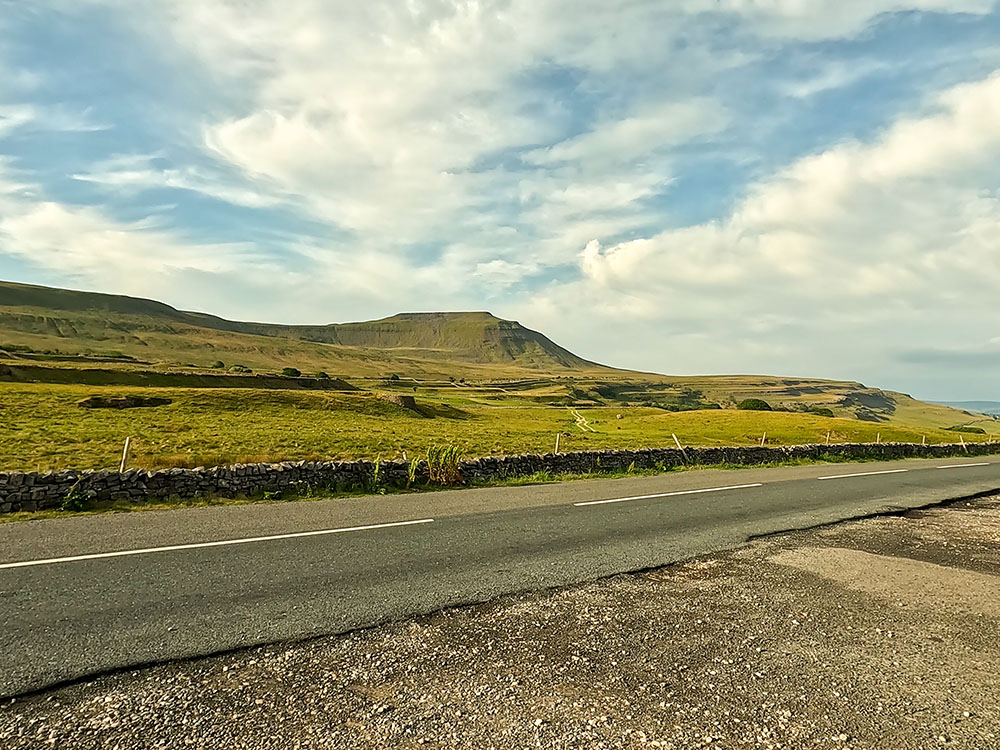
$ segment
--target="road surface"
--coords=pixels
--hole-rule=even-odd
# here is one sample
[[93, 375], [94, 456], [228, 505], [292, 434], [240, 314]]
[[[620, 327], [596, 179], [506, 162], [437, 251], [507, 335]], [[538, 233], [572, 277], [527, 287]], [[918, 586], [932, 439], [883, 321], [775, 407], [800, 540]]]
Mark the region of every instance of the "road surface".
[[336, 633], [455, 605], [483, 601], [507, 593], [567, 585], [617, 573], [658, 566], [740, 545], [751, 537], [877, 513], [914, 508], [1000, 490], [1000, 457], [818, 465], [771, 469], [701, 470], [649, 477], [286, 503], [257, 504], [41, 520], [0, 525], [0, 696], [14, 696], [107, 671], [255, 645]]

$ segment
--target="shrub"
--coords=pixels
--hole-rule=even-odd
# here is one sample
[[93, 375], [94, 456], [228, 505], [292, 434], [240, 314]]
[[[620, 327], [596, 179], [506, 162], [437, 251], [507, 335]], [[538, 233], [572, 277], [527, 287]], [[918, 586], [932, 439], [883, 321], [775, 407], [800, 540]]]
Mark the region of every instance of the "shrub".
[[281, 375], [285, 377], [291, 377], [296, 378], [301, 376], [301, 371], [293, 367], [286, 367], [281, 370]]
[[315, 377], [318, 379], [328, 380], [330, 379], [330, 375], [323, 371], [321, 371], [316, 373]]
[[213, 369], [225, 369], [225, 363], [221, 361], [215, 361], [210, 367]]
[[80, 492], [75, 484], [63, 499], [59, 509], [70, 512], [81, 512], [89, 509], [94, 496], [92, 491]]
[[252, 373], [252, 369], [240, 364], [237, 364], [230, 367], [229, 370], [231, 372], [244, 374], [248, 374]]
[[390, 375], [387, 379], [390, 381], [399, 381], [400, 379], [399, 375], [394, 373]]
[[820, 416], [829, 417], [835, 417], [834, 413], [831, 409], [823, 407], [812, 407], [808, 409], [808, 413]]
[[760, 411], [773, 411], [771, 405], [761, 399], [749, 398], [742, 401], [737, 405], [737, 409], [741, 410]]

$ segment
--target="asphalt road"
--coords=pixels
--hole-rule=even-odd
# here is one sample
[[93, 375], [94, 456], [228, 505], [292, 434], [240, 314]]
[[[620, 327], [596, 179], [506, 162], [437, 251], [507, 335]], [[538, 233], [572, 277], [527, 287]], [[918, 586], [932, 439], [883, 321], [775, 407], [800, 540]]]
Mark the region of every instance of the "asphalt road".
[[752, 536], [812, 526], [868, 514], [919, 507], [1000, 489], [1000, 457], [722, 471], [704, 470], [638, 478], [289, 503], [276, 503], [52, 519], [0, 525], [0, 696], [12, 696], [110, 670], [166, 660], [204, 655], [246, 646], [335, 633], [458, 604], [484, 601], [502, 594], [578, 583], [607, 575], [661, 565], [739, 545]]

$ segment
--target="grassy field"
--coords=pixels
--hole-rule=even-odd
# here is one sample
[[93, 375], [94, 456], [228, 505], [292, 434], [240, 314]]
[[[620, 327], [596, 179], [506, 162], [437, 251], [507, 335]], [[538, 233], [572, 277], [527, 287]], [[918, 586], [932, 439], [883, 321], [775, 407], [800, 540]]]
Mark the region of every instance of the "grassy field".
[[[958, 442], [958, 434], [933, 427], [868, 422], [798, 413], [703, 410], [671, 412], [649, 407], [606, 407], [578, 408], [538, 404], [525, 399], [491, 402], [476, 389], [440, 388], [449, 398], [417, 396], [426, 417], [370, 394], [241, 389], [106, 388], [75, 385], [0, 383], [0, 466], [5, 469], [117, 468], [125, 437], [133, 438], [131, 466], [147, 468], [315, 458], [395, 458], [423, 454], [431, 444], [456, 444], [469, 456], [552, 451], [557, 433], [561, 433], [561, 450], [670, 446], [675, 433], [684, 445], [742, 445], [758, 443], [765, 431], [770, 445], [822, 442], [829, 431], [832, 441], [899, 441]], [[75, 402], [93, 394], [159, 396], [173, 400], [168, 406], [122, 410], [82, 409]], [[987, 438], [979, 435], [963, 435], [968, 442]]]

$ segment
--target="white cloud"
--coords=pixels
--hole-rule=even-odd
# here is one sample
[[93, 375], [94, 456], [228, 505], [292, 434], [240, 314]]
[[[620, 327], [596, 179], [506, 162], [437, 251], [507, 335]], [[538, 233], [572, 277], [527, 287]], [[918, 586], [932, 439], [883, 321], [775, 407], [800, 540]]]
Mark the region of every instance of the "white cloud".
[[181, 189], [199, 193], [215, 199], [236, 205], [259, 208], [277, 205], [282, 202], [281, 197], [272, 193], [266, 193], [244, 184], [239, 180], [216, 173], [206, 168], [187, 166], [180, 168], [170, 168], [157, 165], [162, 155], [156, 154], [131, 154], [117, 156], [92, 164], [88, 171], [72, 175], [73, 179], [103, 186], [113, 191], [130, 193], [141, 189], [164, 188]]
[[800, 99], [805, 99], [829, 91], [848, 87], [891, 68], [887, 62], [879, 60], [851, 61], [835, 61], [824, 65], [822, 69], [812, 76], [795, 80], [780, 82], [779, 89], [786, 95]]
[[994, 0], [715, 0], [693, 1], [708, 11], [714, 9], [737, 14], [755, 25], [758, 32], [767, 35], [790, 37], [809, 40], [826, 39], [851, 36], [861, 32], [876, 19], [885, 14], [908, 11], [981, 14], [989, 13], [994, 8]]
[[483, 280], [493, 288], [505, 288], [539, 271], [539, 266], [535, 263], [512, 263], [506, 260], [496, 259], [486, 262], [476, 264], [473, 276]]
[[708, 285], [765, 282], [768, 276], [793, 280], [810, 293], [836, 279], [843, 294], [878, 294], [919, 279], [929, 288], [939, 285], [940, 274], [956, 268], [964, 275], [975, 269], [1000, 283], [1000, 247], [990, 231], [999, 216], [997, 197], [982, 191], [997, 174], [995, 157], [1000, 156], [1000, 71], [983, 81], [959, 86], [940, 96], [935, 113], [899, 121], [871, 144], [847, 143], [799, 161], [754, 187], [727, 220], [664, 233], [602, 250], [593, 245], [584, 251], [582, 269], [597, 283], [659, 283], [673, 279]]
[[34, 116], [30, 107], [24, 106], [0, 106], [0, 138], [3, 138], [32, 121]]
[[[604, 238], [645, 230], [653, 218], [645, 206], [672, 182], [672, 148], [722, 133], [730, 122], [723, 104], [705, 94], [714, 74], [749, 59], [739, 43], [723, 50], [711, 37], [719, 23], [737, 21], [736, 36], [838, 37], [858, 33], [883, 13], [899, 10], [986, 12], [985, 0], [840, 0], [684, 0], [674, 3], [512, 0], [501, 2], [350, 2], [258, 0], [250, 12], [243, 1], [149, 0], [131, 12], [132, 23], [151, 39], [181, 45], [219, 86], [238, 93], [244, 107], [204, 123], [204, 141], [209, 157], [243, 174], [246, 185], [187, 170], [102, 174], [100, 168], [78, 176], [110, 185], [128, 179], [130, 186], [162, 184], [190, 189], [249, 206], [298, 200], [314, 220], [353, 235], [352, 251], [409, 254], [413, 246], [446, 248], [459, 242], [466, 270], [496, 260], [566, 264], [597, 229]], [[531, 79], [550, 70], [578, 71], [601, 105], [585, 133], [572, 136], [578, 116]], [[520, 228], [502, 250], [486, 241], [505, 225]], [[509, 170], [504, 162], [521, 154], [520, 170]]]
[[706, 97], [694, 97], [685, 101], [662, 102], [619, 118], [609, 117], [589, 131], [546, 148], [530, 152], [523, 157], [529, 164], [546, 165], [573, 162], [588, 168], [606, 168], [608, 164], [618, 165], [641, 158], [647, 158], [659, 151], [698, 140], [707, 135], [716, 135], [729, 124], [729, 114], [720, 102]]
[[231, 246], [181, 243], [160, 229], [150, 220], [126, 223], [111, 220], [99, 211], [88, 207], [76, 207], [54, 202], [41, 202], [28, 205], [0, 219], [0, 237], [8, 254], [21, 256], [33, 263], [56, 270], [70, 269], [91, 279], [115, 278], [134, 288], [129, 276], [191, 269], [211, 273], [223, 273], [237, 269]]
[[94, 120], [89, 110], [76, 111], [57, 105], [11, 104], [0, 104], [0, 139], [19, 129], [55, 132], [93, 132], [110, 129], [110, 125]]
[[218, 275], [220, 283], [233, 274], [264, 272], [267, 264], [252, 247], [231, 243], [203, 243], [186, 241], [160, 226], [155, 218], [126, 222], [109, 217], [98, 208], [66, 204], [46, 199], [42, 188], [28, 181], [5, 161], [0, 161], [0, 253], [21, 259], [35, 266], [48, 270], [59, 279], [84, 279], [91, 287], [113, 292], [156, 296], [166, 288], [183, 289], [183, 283], [177, 283], [178, 277], [191, 273]]
[[[728, 370], [734, 361], [757, 371], [790, 372], [808, 356], [813, 360], [812, 374], [859, 376], [869, 368], [892, 373], [894, 352], [935, 343], [943, 347], [968, 336], [986, 338], [1000, 323], [996, 292], [1000, 285], [1000, 195], [995, 191], [1000, 168], [1000, 71], [983, 80], [955, 87], [934, 100], [923, 115], [901, 119], [869, 142], [847, 142], [801, 160], [754, 186], [726, 219], [669, 231], [605, 248], [595, 240], [586, 245], [579, 260], [583, 281], [549, 290], [547, 301], [527, 304], [526, 311], [543, 316], [557, 332], [567, 311], [573, 310], [574, 330], [603, 330], [617, 322], [681, 348], [685, 364], [697, 371]], [[611, 340], [623, 360], [639, 364], [641, 354]], [[921, 379], [911, 369], [894, 373], [901, 379]], [[664, 354], [660, 367], [670, 370], [669, 357]]]

